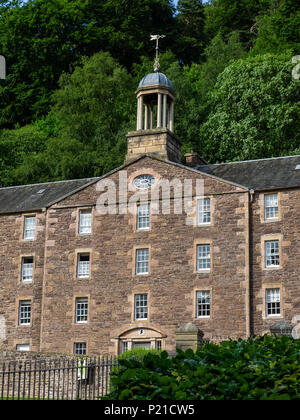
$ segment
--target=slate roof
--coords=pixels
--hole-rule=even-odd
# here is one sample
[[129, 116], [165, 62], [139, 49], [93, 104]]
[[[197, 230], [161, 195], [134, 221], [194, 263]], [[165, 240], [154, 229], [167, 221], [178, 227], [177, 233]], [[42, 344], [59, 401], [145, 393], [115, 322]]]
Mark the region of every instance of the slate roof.
[[[300, 155], [284, 157], [247, 161], [218, 164], [199, 165], [195, 169], [200, 171], [246, 187], [249, 189], [258, 190], [268, 190], [285, 188], [298, 187], [300, 186]], [[296, 170], [297, 165], [299, 165], [299, 169]]]
[[[224, 180], [247, 188], [259, 191], [296, 187], [300, 187], [300, 155], [295, 156], [285, 157], [229, 163], [200, 165], [192, 169]], [[102, 178], [98, 178], [88, 178], [76, 180], [51, 182], [39, 184], [0, 188], [0, 214], [14, 213], [36, 211], [48, 207], [66, 197]], [[124, 165], [103, 176], [105, 177], [128, 165]], [[167, 163], [191, 169], [182, 165], [169, 162]], [[143, 156], [137, 159], [138, 160], [144, 157]], [[298, 164], [299, 169], [296, 168]]]
[[89, 185], [92, 182], [94, 182], [95, 178], [86, 178], [77, 180], [52, 182], [39, 184], [21, 186], [17, 186], [4, 188], [0, 188], [0, 214], [11, 213], [35, 211], [48, 207], [53, 203], [85, 186]]

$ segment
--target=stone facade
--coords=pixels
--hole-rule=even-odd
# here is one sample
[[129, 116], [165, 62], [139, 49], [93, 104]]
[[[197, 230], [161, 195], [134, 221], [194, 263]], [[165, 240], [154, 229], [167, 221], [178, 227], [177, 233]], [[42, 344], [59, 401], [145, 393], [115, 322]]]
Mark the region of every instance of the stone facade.
[[[136, 214], [98, 214], [96, 206], [99, 195], [96, 182], [61, 200], [42, 212], [37, 213], [37, 232], [34, 241], [23, 241], [24, 214], [1, 215], [0, 278], [0, 348], [14, 350], [18, 344], [29, 344], [31, 351], [72, 353], [74, 343], [86, 343], [88, 354], [118, 354], [124, 342], [130, 345], [134, 341], [149, 342], [153, 348], [157, 344], [170, 351], [174, 351], [176, 344], [176, 329], [191, 321], [203, 333], [205, 338], [217, 341], [268, 332], [271, 325], [281, 319], [292, 322], [300, 308], [300, 293], [298, 276], [300, 209], [300, 189], [279, 191], [279, 219], [268, 223], [263, 220], [264, 192], [252, 194], [246, 189], [188, 168], [145, 155], [123, 168], [129, 181], [141, 173], [152, 173], [157, 179], [203, 180], [205, 195], [211, 199], [211, 223], [207, 226], [198, 226], [192, 214], [192, 223], [186, 223], [186, 214], [151, 214], [150, 230], [136, 230]], [[264, 238], [279, 238], [281, 263], [279, 268], [265, 270], [263, 262]], [[281, 288], [282, 317], [267, 317], [265, 311], [265, 287]], [[196, 248], [198, 244], [211, 244], [211, 267], [209, 272], [196, 272]], [[210, 291], [211, 304], [210, 317], [197, 318], [196, 313], [196, 293], [200, 290]], [[150, 249], [149, 274], [135, 275], [135, 251], [138, 247]], [[148, 294], [148, 320], [134, 320], [134, 294]], [[78, 235], [79, 210], [92, 208], [92, 234]], [[21, 262], [23, 256], [34, 256], [34, 274], [32, 283], [21, 283]], [[75, 323], [75, 298], [88, 298], [88, 320], [84, 323]], [[77, 257], [81, 253], [90, 255], [90, 278], [76, 278]], [[30, 325], [18, 326], [19, 300], [30, 300], [32, 304]], [[118, 186], [120, 170], [107, 176]], [[175, 199], [171, 195], [171, 209]], [[128, 199], [133, 195], [133, 191], [128, 193]]]
[[[100, 178], [0, 189], [0, 271], [0, 350], [25, 349], [37, 352], [72, 353], [76, 344], [89, 355], [117, 354], [132, 347], [143, 346], [174, 351], [183, 326], [193, 324], [198, 336], [215, 341], [242, 338], [269, 332], [270, 326], [281, 320], [291, 323], [298, 335], [300, 318], [299, 258], [300, 254], [300, 172], [295, 169], [300, 165], [300, 156], [220, 165], [210, 165], [194, 151], [185, 155], [187, 167], [181, 164], [181, 144], [173, 132], [174, 99], [171, 82], [162, 74], [143, 79], [138, 95], [139, 101], [137, 130], [128, 134], [128, 152], [123, 166]], [[149, 228], [137, 230], [137, 215], [127, 210], [128, 201], [135, 210], [138, 205], [134, 180], [143, 174], [156, 181], [149, 191], [159, 191], [151, 201]], [[271, 193], [278, 199], [275, 217], [265, 219], [265, 196]], [[92, 230], [87, 235], [79, 232], [80, 213], [86, 210], [91, 212]], [[209, 222], [199, 223], [198, 196], [209, 200]], [[24, 219], [29, 216], [36, 216], [35, 237], [29, 240], [24, 239]], [[183, 210], [184, 200], [179, 201], [184, 187], [188, 189], [193, 206], [189, 214]], [[29, 259], [32, 263], [32, 279], [22, 282], [22, 265]], [[136, 273], [138, 251], [146, 259], [147, 270]], [[162, 185], [169, 187], [170, 211], [165, 211], [166, 190], [157, 188]], [[78, 275], [78, 261], [83, 261], [87, 271], [84, 276]], [[157, 105], [157, 128], [153, 128], [153, 108]], [[147, 81], [156, 79], [164, 85], [148, 86]], [[20, 312], [25, 316], [25, 322], [20, 322]], [[110, 187], [115, 201], [107, 194]], [[102, 206], [103, 197], [107, 198], [106, 206]], [[40, 209], [29, 213], [26, 209]]]
[[127, 137], [128, 145], [128, 149], [126, 159], [126, 163], [134, 160], [140, 156], [148, 153], [164, 159], [179, 163], [181, 162], [181, 152], [180, 143], [177, 137], [172, 132], [167, 129], [160, 129], [142, 130], [128, 133]]

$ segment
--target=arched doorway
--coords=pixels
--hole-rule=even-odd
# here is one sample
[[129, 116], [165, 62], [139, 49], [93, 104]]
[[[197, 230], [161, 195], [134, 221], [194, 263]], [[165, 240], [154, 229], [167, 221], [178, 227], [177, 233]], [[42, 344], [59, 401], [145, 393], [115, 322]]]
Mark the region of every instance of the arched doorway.
[[155, 329], [147, 327], [140, 327], [136, 328], [132, 328], [126, 331], [119, 335], [118, 340], [118, 353], [120, 354], [126, 351], [131, 350], [136, 348], [155, 349], [160, 350], [164, 348], [165, 344], [166, 335], [159, 331]]

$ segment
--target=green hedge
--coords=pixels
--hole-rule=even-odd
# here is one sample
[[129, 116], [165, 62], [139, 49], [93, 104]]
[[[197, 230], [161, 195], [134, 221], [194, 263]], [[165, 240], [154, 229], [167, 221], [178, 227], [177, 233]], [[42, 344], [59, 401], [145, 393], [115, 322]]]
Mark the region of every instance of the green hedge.
[[158, 355], [150, 353], [145, 355], [143, 360], [125, 359], [120, 359], [118, 373], [113, 374], [111, 379], [113, 387], [113, 391], [103, 399], [128, 400], [151, 400], [158, 399], [181, 400], [282, 400], [300, 399], [300, 340], [285, 337], [277, 337], [265, 336], [246, 340], [226, 341], [219, 344], [207, 343], [195, 353], [191, 349], [184, 352], [179, 350], [174, 358], [169, 358], [167, 352], [162, 352]]

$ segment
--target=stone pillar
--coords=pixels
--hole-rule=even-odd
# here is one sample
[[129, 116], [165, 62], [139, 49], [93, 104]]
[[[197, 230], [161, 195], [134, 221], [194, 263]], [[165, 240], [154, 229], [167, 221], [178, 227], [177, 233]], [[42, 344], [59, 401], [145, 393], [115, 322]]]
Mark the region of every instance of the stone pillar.
[[176, 329], [176, 348], [178, 348], [184, 351], [188, 349], [193, 349], [191, 350], [196, 351], [198, 347], [199, 347], [203, 340], [203, 332], [199, 330], [199, 328], [194, 325], [194, 324], [190, 322], [181, 327]]
[[138, 99], [138, 109], [137, 126], [137, 130], [142, 130], [143, 124], [143, 98], [141, 95]]
[[174, 129], [174, 102], [171, 102], [170, 107], [170, 117], [169, 128], [172, 133]]
[[162, 107], [162, 94], [160, 93], [158, 93], [158, 97], [157, 114], [157, 128], [160, 128], [161, 126]]
[[153, 125], [154, 111], [153, 106], [151, 106], [150, 111], [150, 127], [151, 131], [153, 129]]
[[148, 105], [145, 105], [145, 109], [144, 110], [145, 114], [144, 119], [144, 130], [147, 130], [148, 128], [148, 116], [149, 112]]
[[140, 101], [138, 97], [137, 99], [137, 121], [136, 130], [139, 130], [139, 115], [140, 105]]
[[163, 127], [166, 128], [167, 128], [167, 96], [165, 93], [163, 96]]

